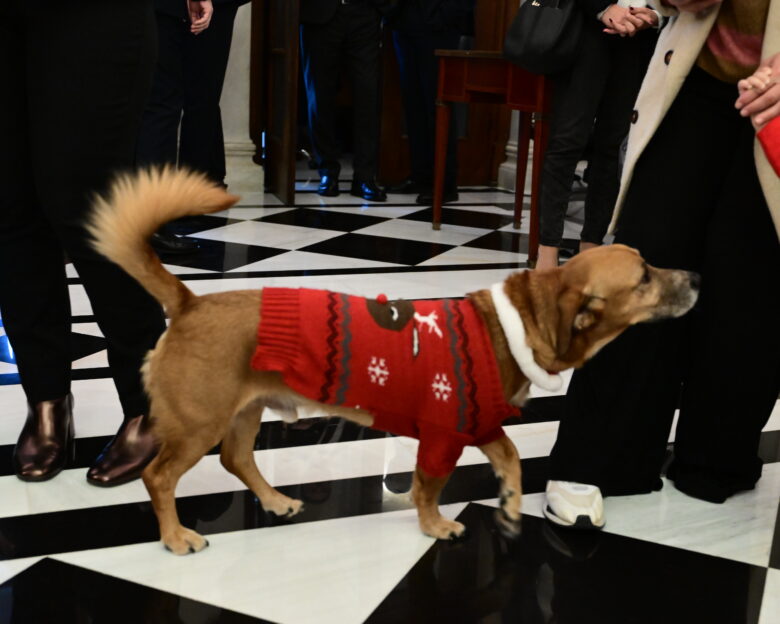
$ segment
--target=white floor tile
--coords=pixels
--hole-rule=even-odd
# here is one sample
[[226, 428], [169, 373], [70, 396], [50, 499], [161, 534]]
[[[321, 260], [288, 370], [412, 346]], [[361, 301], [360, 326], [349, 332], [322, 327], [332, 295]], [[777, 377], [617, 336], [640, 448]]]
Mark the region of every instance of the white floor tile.
[[487, 229], [448, 225], [444, 224], [440, 230], [434, 230], [430, 223], [403, 219], [395, 219], [366, 227], [354, 232], [358, 234], [387, 237], [426, 242], [434, 242], [451, 245], [462, 245], [492, 231]]
[[[77, 437], [88, 437], [102, 435], [114, 435], [122, 421], [122, 412], [112, 379], [77, 380], [72, 383], [72, 391], [75, 397], [74, 420]], [[0, 386], [0, 444], [15, 444], [25, 420], [27, 407], [25, 396], [20, 385]]]
[[272, 223], [252, 221], [244, 221], [199, 233], [196, 237], [204, 239], [293, 250], [323, 241], [341, 235], [342, 232]]
[[233, 219], [250, 220], [290, 211], [296, 209], [293, 207], [249, 207], [239, 206], [212, 214], [215, 216], [219, 216]]
[[[661, 491], [643, 495], [612, 497], [605, 498], [606, 532], [760, 566], [767, 566], [778, 508], [777, 493], [780, 489], [780, 464], [772, 464], [764, 467], [764, 474], [755, 490], [738, 494], [720, 505], [705, 502], [687, 496], [677, 490], [672, 483], [664, 478], [664, 487]], [[523, 496], [522, 513], [542, 518], [545, 497], [542, 492]], [[475, 502], [497, 506], [497, 499], [487, 499]], [[774, 591], [780, 601], [780, 583]]]
[[89, 355], [72, 362], [72, 369], [87, 369], [108, 367], [108, 360], [107, 351], [103, 350]]
[[7, 560], [0, 560], [0, 584], [22, 572], [39, 561], [42, 557], [37, 556], [33, 557]]
[[374, 268], [404, 266], [398, 264], [373, 261], [301, 251], [291, 251], [241, 267], [236, 268], [231, 272], [270, 271], [344, 269], [363, 268]]
[[[267, 481], [275, 486], [369, 476], [412, 471], [416, 463], [417, 441], [403, 436], [387, 438], [255, 451], [255, 460]], [[35, 483], [22, 482], [13, 475], [0, 477], [0, 500], [4, 501], [0, 511], [0, 517], [6, 517], [147, 501], [149, 496], [140, 480], [114, 488], [96, 488], [85, 481], [85, 469], [67, 469], [50, 481]], [[223, 468], [217, 455], [210, 455], [201, 459], [179, 482], [176, 492], [178, 497], [244, 490], [244, 484]], [[508, 436], [514, 441], [521, 456], [526, 459], [548, 455], [555, 440], [559, 423], [552, 422], [509, 426], [505, 428]], [[457, 465], [485, 464], [487, 460], [477, 448], [467, 446]]]
[[607, 530], [614, 533], [761, 566], [768, 564], [778, 506], [778, 493], [780, 489], [780, 463], [764, 465], [763, 475], [755, 490], [739, 493], [721, 505], [704, 502], [687, 496], [676, 489], [668, 480], [664, 480], [664, 487], [661, 491], [642, 496], [609, 497], [605, 501], [605, 512], [607, 516]]
[[[378, 514], [214, 535], [209, 537], [210, 546], [196, 555], [176, 557], [164, 550], [159, 542], [57, 555], [57, 559], [141, 584], [250, 615], [286, 624], [361, 624], [434, 542], [419, 531], [414, 509]], [[456, 504], [441, 507], [445, 516], [454, 518], [466, 505]]]
[[764, 591], [764, 596], [758, 624], [780, 624], [780, 570], [770, 568], [767, 572]]
[[341, 206], [337, 207], [329, 207], [327, 211], [351, 214], [359, 214], [387, 218], [399, 218], [422, 210], [425, 207], [416, 205], [406, 206], [401, 206], [395, 205], [389, 206], [378, 204], [365, 205], [345, 207]]
[[527, 254], [522, 254], [510, 252], [491, 250], [468, 247], [456, 247], [418, 264], [418, 266], [444, 266], [449, 265], [472, 264], [511, 263], [519, 263], [527, 261]]

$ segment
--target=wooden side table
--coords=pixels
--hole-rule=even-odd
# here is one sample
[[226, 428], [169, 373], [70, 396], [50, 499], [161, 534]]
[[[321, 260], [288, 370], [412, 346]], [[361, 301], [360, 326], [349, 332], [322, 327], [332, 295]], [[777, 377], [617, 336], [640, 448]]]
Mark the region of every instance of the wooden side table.
[[544, 151], [549, 131], [550, 86], [543, 76], [532, 74], [506, 61], [500, 51], [436, 50], [439, 61], [438, 94], [437, 100], [433, 202], [433, 228], [438, 230], [441, 226], [442, 202], [448, 132], [452, 102], [502, 104], [520, 112], [514, 214], [514, 229], [520, 228], [530, 139], [533, 125], [534, 138], [529, 238], [529, 265], [533, 265], [537, 259], [539, 240], [539, 217], [538, 212], [539, 190]]

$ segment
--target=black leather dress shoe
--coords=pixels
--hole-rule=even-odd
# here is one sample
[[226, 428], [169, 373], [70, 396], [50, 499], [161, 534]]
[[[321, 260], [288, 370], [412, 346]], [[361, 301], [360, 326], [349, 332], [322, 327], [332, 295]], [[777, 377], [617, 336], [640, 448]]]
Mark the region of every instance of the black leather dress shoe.
[[195, 240], [186, 237], [182, 237], [163, 231], [153, 233], [150, 239], [151, 246], [160, 254], [175, 254], [180, 255], [193, 253], [198, 250], [198, 246]]
[[387, 198], [385, 191], [380, 188], [374, 181], [353, 181], [351, 189], [351, 195], [359, 197], [372, 202], [385, 202]]
[[317, 191], [318, 195], [328, 197], [335, 197], [339, 195], [339, 183], [338, 176], [326, 174], [322, 176]]
[[411, 178], [408, 178], [398, 184], [386, 187], [386, 192], [400, 194], [416, 194], [431, 193], [431, 185], [419, 182]]
[[74, 445], [74, 430], [72, 414], [73, 396], [69, 394], [61, 399], [40, 402], [29, 406], [28, 416], [13, 452], [12, 462], [14, 471], [18, 478], [25, 481], [44, 481], [52, 478], [65, 468], [67, 461], [73, 459]]
[[[444, 204], [458, 201], [459, 197], [457, 189], [444, 189], [442, 203]], [[419, 205], [424, 205], [433, 206], [433, 195], [432, 191], [427, 191], [429, 192], [421, 193], [416, 199], [416, 203]]]
[[150, 463], [157, 453], [158, 447], [148, 417], [141, 415], [124, 422], [116, 435], [103, 450], [87, 474], [87, 480], [90, 484], [102, 487], [110, 487], [127, 483], [140, 477], [145, 467]]

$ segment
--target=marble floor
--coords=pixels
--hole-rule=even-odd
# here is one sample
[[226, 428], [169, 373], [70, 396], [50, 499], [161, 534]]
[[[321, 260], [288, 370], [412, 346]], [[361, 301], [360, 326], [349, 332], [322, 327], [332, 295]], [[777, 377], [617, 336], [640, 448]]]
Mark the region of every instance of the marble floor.
[[[689, 498], [669, 484], [654, 494], [606, 499], [606, 530], [597, 534], [560, 531], [542, 519], [542, 495], [563, 398], [534, 388], [522, 418], [505, 425], [522, 456], [525, 513], [522, 538], [509, 543], [496, 530], [492, 517], [497, 485], [484, 456], [468, 448], [443, 495], [443, 512], [468, 524], [469, 538], [455, 543], [439, 543], [420, 534], [408, 494], [417, 442], [341, 422], [310, 418], [289, 426], [272, 412], [265, 417], [254, 455], [266, 478], [282, 492], [305, 501], [305, 512], [289, 520], [269, 515], [237, 479], [223, 470], [215, 453], [206, 456], [181, 480], [176, 494], [183, 523], [208, 536], [211, 546], [195, 556], [175, 557], [162, 548], [147, 493], [139, 481], [105, 491], [86, 484], [85, 470], [121, 422], [120, 408], [108, 372], [104, 342], [77, 274], [68, 266], [72, 302], [77, 443], [75, 463], [50, 482], [31, 484], [17, 480], [9, 460], [26, 411], [11, 351], [0, 323], [0, 623], [97, 622], [259, 622], [331, 624], [430, 622], [635, 623], [780, 624], [780, 402], [762, 434], [763, 476], [757, 488], [717, 506]], [[270, 195], [249, 192], [238, 207], [215, 215], [189, 219], [179, 225], [179, 233], [197, 239], [201, 249], [192, 256], [164, 261], [196, 294], [273, 285], [316, 287], [363, 295], [411, 298], [458, 297], [527, 267], [527, 228], [512, 229], [512, 194], [489, 188], [462, 189], [458, 203], [445, 208], [442, 230], [430, 229], [431, 209], [415, 205], [413, 196], [391, 195], [388, 203], [371, 205], [346, 194], [326, 200], [313, 193], [313, 181], [301, 177], [295, 207], [282, 206]], [[580, 224], [576, 204], [566, 223], [567, 242], [573, 246]]]

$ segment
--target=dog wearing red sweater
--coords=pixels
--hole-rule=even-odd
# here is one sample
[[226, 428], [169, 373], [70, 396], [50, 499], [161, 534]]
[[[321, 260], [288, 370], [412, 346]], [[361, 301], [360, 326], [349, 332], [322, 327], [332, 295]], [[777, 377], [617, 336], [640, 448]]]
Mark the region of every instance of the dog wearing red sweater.
[[520, 527], [521, 479], [518, 452], [500, 425], [525, 400], [531, 382], [553, 391], [561, 387], [560, 371], [579, 366], [633, 323], [684, 315], [694, 304], [698, 294], [698, 276], [687, 272], [655, 268], [646, 264], [635, 250], [617, 244], [579, 254], [560, 269], [516, 272], [503, 281], [459, 299], [432, 301], [394, 301], [381, 296], [371, 299], [324, 291], [268, 288], [196, 296], [163, 266], [146, 241], [166, 220], [224, 210], [238, 200], [200, 175], [165, 168], [118, 179], [106, 197], [97, 199], [91, 229], [97, 249], [126, 270], [164, 306], [171, 324], [143, 365], [144, 381], [151, 400], [151, 418], [160, 451], [142, 474], [157, 516], [164, 545], [176, 555], [200, 551], [208, 544], [201, 535], [180, 525], [173, 496], [178, 479], [214, 446], [221, 442], [221, 463], [249, 487], [265, 509], [287, 517], [302, 511], [302, 503], [278, 492], [264, 479], [254, 461], [253, 448], [264, 407], [281, 411], [289, 421], [310, 413], [342, 417], [366, 426], [420, 439], [411, 495], [424, 534], [448, 540], [463, 535], [464, 526], [439, 514], [438, 497], [465, 446], [474, 444], [486, 455], [500, 481], [500, 508], [495, 516], [504, 534], [517, 535]]

